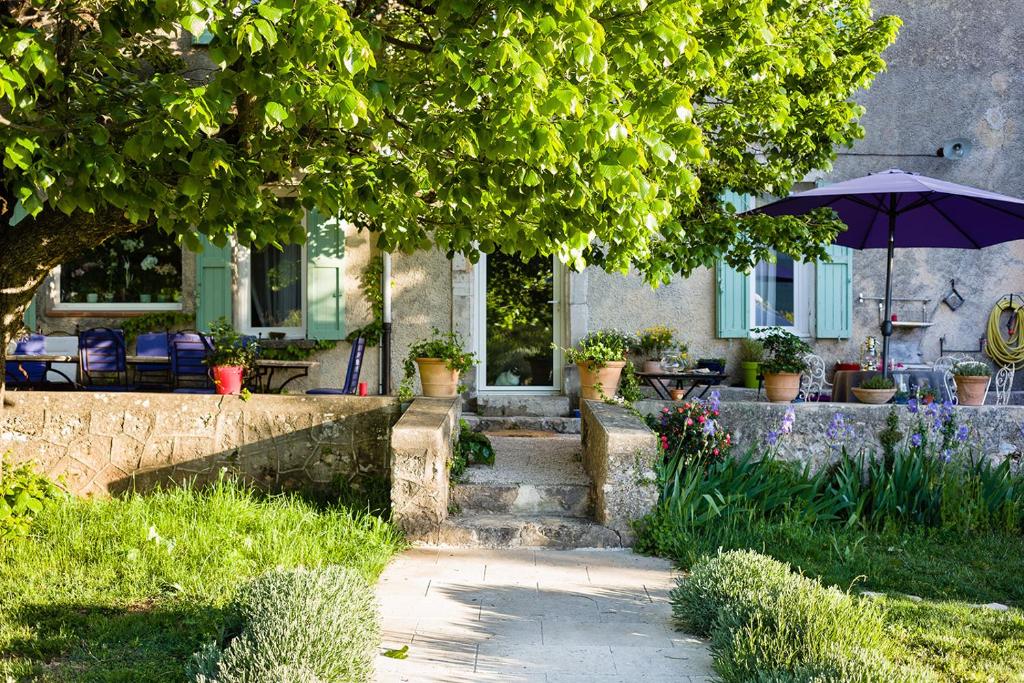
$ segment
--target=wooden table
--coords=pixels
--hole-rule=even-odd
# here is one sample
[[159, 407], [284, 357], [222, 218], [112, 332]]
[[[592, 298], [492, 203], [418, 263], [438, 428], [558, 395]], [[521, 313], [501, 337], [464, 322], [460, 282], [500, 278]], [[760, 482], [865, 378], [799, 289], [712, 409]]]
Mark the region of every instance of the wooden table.
[[676, 389], [682, 389], [684, 382], [690, 382], [682, 398], [688, 398], [698, 387], [702, 388], [697, 398], [702, 398], [712, 386], [719, 385], [728, 376], [724, 373], [697, 371], [675, 372], [662, 371], [660, 372], [636, 372], [636, 376], [649, 386], [653, 388], [661, 400], [672, 400], [665, 383], [674, 381]]
[[[257, 359], [255, 364], [257, 369], [257, 384], [261, 390], [271, 393], [280, 393], [287, 385], [296, 380], [308, 376], [310, 371], [320, 365], [319, 361]], [[170, 363], [170, 358], [166, 356], [147, 356], [132, 355], [125, 358], [128, 365], [161, 365]], [[293, 373], [275, 388], [274, 383], [275, 372], [289, 372]]]
[[[79, 386], [75, 381], [60, 370], [53, 368], [53, 363], [77, 363], [79, 357], [65, 354], [47, 354], [10, 354], [6, 356], [6, 361], [14, 363], [42, 363], [46, 366], [43, 375], [43, 381], [35, 384], [43, 385], [50, 384], [46, 379], [50, 372], [54, 372], [62, 377], [75, 388]], [[27, 372], [19, 367], [20, 372], [27, 378]]]
[[[944, 381], [944, 373], [940, 371], [926, 370], [897, 369], [889, 372], [899, 386], [901, 377], [908, 389], [915, 386], [921, 388], [927, 387], [934, 391], [939, 401], [952, 400]], [[869, 378], [882, 375], [881, 371], [850, 371], [843, 370], [834, 372], [832, 394], [832, 401], [854, 403], [858, 402], [852, 391], [853, 387], [859, 387], [863, 381]]]

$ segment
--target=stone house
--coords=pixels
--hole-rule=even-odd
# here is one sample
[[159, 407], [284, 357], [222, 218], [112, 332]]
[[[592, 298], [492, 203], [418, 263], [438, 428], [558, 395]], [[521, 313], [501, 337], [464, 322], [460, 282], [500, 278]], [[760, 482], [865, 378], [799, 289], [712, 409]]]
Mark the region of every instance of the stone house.
[[[632, 331], [658, 323], [675, 328], [695, 356], [735, 358], [739, 341], [755, 325], [784, 324], [806, 337], [827, 362], [858, 359], [864, 337], [878, 334], [878, 299], [884, 291], [884, 252], [834, 249], [832, 264], [795, 263], [785, 256], [746, 275], [718, 265], [653, 291], [636, 276], [613, 275], [591, 268], [577, 274], [548, 259], [535, 259], [526, 265], [498, 254], [474, 263], [435, 252], [391, 256], [393, 295], [393, 388], [409, 345], [436, 328], [460, 332], [482, 360], [468, 379], [469, 397], [502, 410], [548, 397], [545, 410], [567, 411], [574, 375], [551, 345], [568, 345], [594, 329], [612, 327]], [[49, 331], [116, 323], [126, 318], [154, 312], [194, 313], [199, 327], [225, 314], [244, 332], [287, 337], [290, 344], [311, 339], [337, 341], [335, 348], [316, 354], [322, 365], [307, 385], [341, 386], [349, 349], [343, 338], [373, 317], [359, 278], [379, 255], [371, 237], [344, 223], [327, 225], [317, 216], [309, 216], [310, 241], [284, 250], [210, 249], [196, 256], [150, 236], [108, 245], [56, 270], [36, 295], [33, 326]], [[889, 68], [859, 100], [866, 107], [864, 139], [841, 153], [832, 170], [805, 178], [806, 184], [833, 182], [895, 167], [1015, 196], [1024, 196], [1024, 53], [1019, 48], [1024, 16], [1000, 0], [973, 2], [875, 0], [876, 11], [901, 15], [905, 23], [897, 44], [886, 53]], [[904, 363], [932, 362], [942, 350], [978, 350], [991, 307], [1002, 294], [1024, 291], [1024, 243], [1016, 242], [979, 251], [903, 250], [897, 252], [894, 290], [899, 318], [931, 324], [898, 329], [893, 339], [893, 356]], [[369, 348], [361, 376], [373, 392], [381, 390], [379, 350]], [[955, 312], [940, 302], [953, 281], [966, 302]], [[935, 150], [955, 141], [966, 143], [963, 158], [938, 157]], [[768, 198], [734, 198], [749, 207]]]

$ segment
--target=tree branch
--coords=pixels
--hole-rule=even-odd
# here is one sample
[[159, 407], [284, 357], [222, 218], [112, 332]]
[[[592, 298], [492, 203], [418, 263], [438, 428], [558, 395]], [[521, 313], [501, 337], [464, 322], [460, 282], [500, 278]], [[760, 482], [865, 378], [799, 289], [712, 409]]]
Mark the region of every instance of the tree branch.
[[433, 46], [410, 42], [391, 36], [385, 34], [383, 37], [386, 42], [392, 45], [403, 48], [420, 52], [426, 54], [432, 53]]

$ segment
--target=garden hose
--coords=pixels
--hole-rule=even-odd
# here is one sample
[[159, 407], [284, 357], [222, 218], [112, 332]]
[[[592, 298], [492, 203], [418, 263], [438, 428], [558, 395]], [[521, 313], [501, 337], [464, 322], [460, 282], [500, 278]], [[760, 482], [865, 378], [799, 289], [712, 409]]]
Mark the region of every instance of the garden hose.
[[[1012, 366], [1016, 369], [1020, 369], [1024, 364], [1024, 297], [1017, 295], [1005, 295], [998, 300], [991, 312], [988, 320], [986, 354], [1001, 366]], [[1009, 310], [1010, 320], [1006, 326], [1005, 335], [1001, 325], [1002, 315]]]

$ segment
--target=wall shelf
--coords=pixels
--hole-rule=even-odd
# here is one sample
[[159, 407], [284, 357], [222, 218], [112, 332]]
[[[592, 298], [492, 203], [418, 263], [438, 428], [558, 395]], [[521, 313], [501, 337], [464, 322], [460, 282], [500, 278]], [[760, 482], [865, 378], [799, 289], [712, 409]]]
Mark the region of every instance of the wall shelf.
[[924, 328], [932, 326], [935, 322], [927, 321], [908, 321], [898, 320], [892, 322], [893, 328]]
[[[893, 328], [907, 330], [931, 327], [933, 323], [929, 309], [932, 300], [925, 298], [915, 298], [893, 297], [891, 312], [897, 316], [897, 320], [892, 321]], [[870, 296], [861, 293], [858, 298], [860, 303], [871, 302], [877, 302], [878, 317], [880, 324], [884, 319], [884, 297]]]

